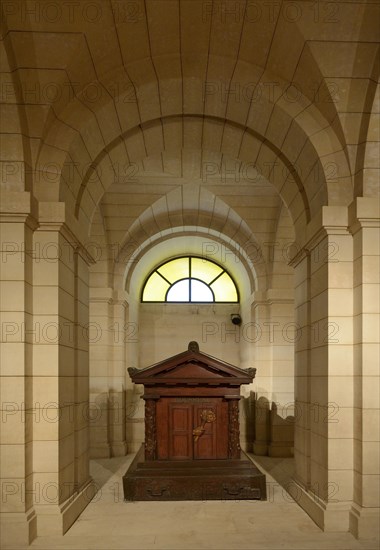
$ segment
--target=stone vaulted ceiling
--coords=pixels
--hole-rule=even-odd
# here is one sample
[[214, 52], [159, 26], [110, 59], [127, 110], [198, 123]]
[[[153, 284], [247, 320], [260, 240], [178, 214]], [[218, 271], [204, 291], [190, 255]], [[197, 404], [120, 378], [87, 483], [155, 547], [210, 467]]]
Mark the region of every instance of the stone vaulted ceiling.
[[2, 149], [9, 190], [30, 190], [39, 201], [65, 201], [67, 220], [83, 239], [97, 237], [108, 243], [125, 243], [130, 229], [139, 223], [146, 235], [178, 225], [212, 227], [215, 222], [220, 231], [226, 233], [229, 224], [235, 236], [243, 223], [261, 243], [275, 239], [280, 217], [291, 219], [285, 236], [294, 239], [324, 204], [349, 204], [355, 194], [375, 194], [378, 171], [374, 153], [377, 139], [372, 115], [378, 111], [378, 2], [365, 1], [307, 2], [230, 0], [100, 0], [92, 2], [2, 2], [2, 111], [3, 123]]

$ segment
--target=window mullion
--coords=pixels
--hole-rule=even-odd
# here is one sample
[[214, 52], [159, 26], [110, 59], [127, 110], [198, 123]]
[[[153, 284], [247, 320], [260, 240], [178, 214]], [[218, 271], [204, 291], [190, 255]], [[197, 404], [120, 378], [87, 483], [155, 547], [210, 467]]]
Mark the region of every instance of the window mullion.
[[167, 279], [157, 270], [156, 269], [156, 273], [170, 285], [172, 286], [172, 283]]
[[208, 286], [212, 287], [210, 286], [220, 277], [225, 273], [227, 272], [224, 269], [222, 272], [209, 283], [208, 282]]
[[[234, 303], [239, 301], [239, 295], [237, 287], [234, 281], [226, 269], [212, 261], [206, 260], [209, 264], [213, 263], [218, 268], [216, 272], [215, 267], [208, 266], [204, 270], [198, 261], [198, 257], [187, 256], [181, 256], [181, 262], [177, 263], [178, 269], [177, 271], [173, 265], [163, 268], [165, 275], [158, 270], [165, 266], [174, 260], [170, 260], [162, 264], [153, 271], [144, 284], [142, 294], [142, 302], [148, 284], [150, 284], [149, 296], [150, 300], [145, 301], [160, 302], [158, 301], [168, 302], [168, 297], [170, 293], [170, 301], [193, 303], [200, 302], [222, 302], [227, 298], [232, 299]], [[208, 284], [206, 280], [211, 276], [221, 270]], [[154, 275], [155, 279], [150, 282], [150, 278]], [[164, 299], [160, 296], [163, 291]], [[195, 279], [193, 281], [193, 267]], [[231, 283], [235, 289], [234, 293], [232, 288]], [[201, 282], [207, 289], [202, 287]], [[165, 276], [167, 274], [171, 281]], [[226, 273], [227, 278], [223, 278]], [[187, 299], [185, 296], [185, 291], [187, 294]], [[188, 263], [187, 269], [186, 262]]]

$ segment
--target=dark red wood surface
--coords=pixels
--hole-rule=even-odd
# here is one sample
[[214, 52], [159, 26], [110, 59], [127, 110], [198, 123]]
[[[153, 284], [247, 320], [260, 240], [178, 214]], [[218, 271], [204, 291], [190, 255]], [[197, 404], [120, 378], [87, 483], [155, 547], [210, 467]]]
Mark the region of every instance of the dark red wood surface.
[[188, 350], [145, 369], [128, 369], [133, 382], [144, 385], [145, 415], [145, 431], [144, 458], [140, 453], [124, 477], [125, 498], [129, 500], [170, 500], [201, 499], [206, 495], [210, 498], [244, 498], [265, 499], [265, 478], [249, 460], [242, 458], [239, 440], [239, 413], [240, 385], [251, 383], [255, 375], [255, 369], [244, 370], [201, 352], [196, 343], [192, 342]]

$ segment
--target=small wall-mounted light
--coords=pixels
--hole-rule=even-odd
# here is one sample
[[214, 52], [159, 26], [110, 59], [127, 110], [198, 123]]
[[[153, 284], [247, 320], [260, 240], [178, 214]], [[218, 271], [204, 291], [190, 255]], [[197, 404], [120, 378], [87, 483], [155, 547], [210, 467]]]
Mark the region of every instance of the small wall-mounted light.
[[241, 316], [238, 314], [231, 314], [231, 322], [235, 325], [241, 325], [242, 321]]

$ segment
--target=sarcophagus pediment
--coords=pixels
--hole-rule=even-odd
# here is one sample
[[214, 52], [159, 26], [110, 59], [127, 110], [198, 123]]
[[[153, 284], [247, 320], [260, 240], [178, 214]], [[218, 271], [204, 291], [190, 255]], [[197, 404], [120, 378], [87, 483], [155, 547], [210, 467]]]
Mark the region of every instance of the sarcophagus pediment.
[[143, 369], [136, 369], [132, 368], [128, 369], [131, 378], [134, 383], [148, 385], [166, 385], [171, 378], [175, 379], [176, 383], [185, 385], [189, 382], [192, 386], [199, 378], [199, 385], [216, 384], [227, 386], [238, 386], [251, 383], [255, 375], [256, 369], [252, 368], [248, 369], [242, 369], [205, 353], [199, 351], [199, 348], [194, 346], [195, 342], [190, 342], [188, 350]]

